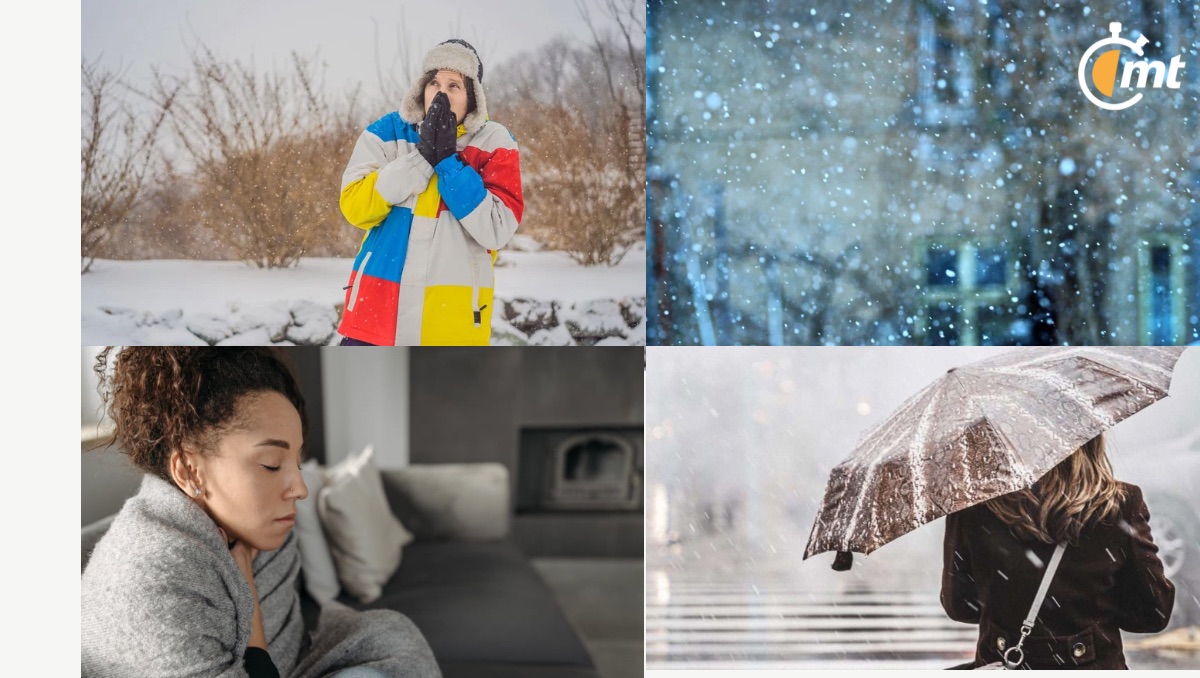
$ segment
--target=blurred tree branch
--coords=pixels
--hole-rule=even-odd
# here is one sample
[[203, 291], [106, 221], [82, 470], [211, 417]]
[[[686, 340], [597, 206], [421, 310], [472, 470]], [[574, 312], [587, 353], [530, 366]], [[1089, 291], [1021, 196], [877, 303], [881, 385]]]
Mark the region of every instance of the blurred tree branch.
[[115, 72], [102, 69], [96, 61], [81, 64], [83, 94], [81, 160], [81, 273], [88, 272], [99, 252], [141, 199], [144, 185], [155, 161], [154, 150], [159, 133], [179, 93], [179, 88], [163, 88], [154, 111], [146, 122], [140, 119], [118, 93], [126, 89]]
[[169, 118], [175, 141], [191, 163], [198, 194], [190, 204], [193, 220], [209, 227], [217, 241], [244, 260], [260, 267], [287, 267], [315, 248], [325, 248], [345, 234], [338, 206], [338, 185], [344, 163], [358, 131], [356, 89], [341, 106], [330, 101], [316, 73], [317, 58], [293, 54], [289, 71], [259, 75], [252, 64], [224, 61], [203, 44], [193, 50], [190, 74], [178, 79], [155, 72], [154, 98], [161, 100], [176, 92]]

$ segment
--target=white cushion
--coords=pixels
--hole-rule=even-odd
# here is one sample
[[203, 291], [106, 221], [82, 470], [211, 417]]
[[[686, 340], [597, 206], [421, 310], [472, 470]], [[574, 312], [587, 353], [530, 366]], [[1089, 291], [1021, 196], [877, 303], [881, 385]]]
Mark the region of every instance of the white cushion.
[[324, 487], [318, 497], [318, 510], [342, 587], [363, 604], [371, 602], [381, 596], [382, 588], [400, 565], [403, 546], [412, 541], [414, 537], [391, 512], [384, 490], [380, 474], [372, 459], [372, 449], [369, 445], [363, 452], [327, 469]]
[[315, 460], [310, 460], [301, 465], [301, 472], [308, 490], [308, 498], [297, 503], [295, 528], [306, 590], [321, 605], [336, 598], [340, 590], [337, 572], [317, 510], [318, 497], [325, 484], [324, 479], [325, 469]]

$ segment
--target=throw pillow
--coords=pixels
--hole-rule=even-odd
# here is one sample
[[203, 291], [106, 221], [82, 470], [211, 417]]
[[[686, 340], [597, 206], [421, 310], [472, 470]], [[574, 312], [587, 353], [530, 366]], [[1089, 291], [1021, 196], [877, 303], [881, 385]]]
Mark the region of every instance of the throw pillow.
[[380, 474], [372, 459], [372, 449], [369, 445], [363, 452], [327, 469], [324, 486], [318, 498], [318, 511], [328, 539], [340, 582], [347, 592], [362, 603], [372, 602], [382, 594], [382, 588], [400, 565], [403, 546], [412, 541], [413, 537], [392, 513], [386, 497]]
[[337, 572], [317, 510], [318, 497], [324, 486], [324, 468], [315, 460], [310, 460], [301, 465], [302, 476], [308, 489], [308, 498], [297, 503], [295, 528], [306, 590], [321, 605], [336, 598], [340, 590]]

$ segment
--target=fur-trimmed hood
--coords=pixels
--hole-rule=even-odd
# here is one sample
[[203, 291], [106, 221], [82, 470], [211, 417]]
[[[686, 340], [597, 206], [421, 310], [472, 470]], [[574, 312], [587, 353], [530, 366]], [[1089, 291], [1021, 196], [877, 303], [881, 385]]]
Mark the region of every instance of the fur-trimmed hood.
[[[439, 44], [429, 51], [422, 62], [421, 75], [433, 70], [447, 69], [456, 71], [469, 79], [472, 85], [476, 109], [469, 112], [461, 122], [469, 135], [478, 131], [489, 118], [483, 84], [483, 66], [475, 49], [465, 41], [454, 39]], [[404, 121], [413, 124], [418, 124], [425, 118], [425, 110], [422, 104], [421, 78], [419, 77], [405, 96], [398, 111]]]

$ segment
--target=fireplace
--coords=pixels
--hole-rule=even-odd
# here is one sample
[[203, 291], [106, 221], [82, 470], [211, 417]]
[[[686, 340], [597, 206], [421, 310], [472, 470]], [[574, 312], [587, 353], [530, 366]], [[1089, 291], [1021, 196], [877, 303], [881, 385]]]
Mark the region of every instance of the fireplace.
[[521, 443], [518, 473], [518, 512], [640, 511], [642, 507], [643, 455], [642, 427], [617, 427], [586, 426], [582, 427], [526, 428], [521, 429]]

